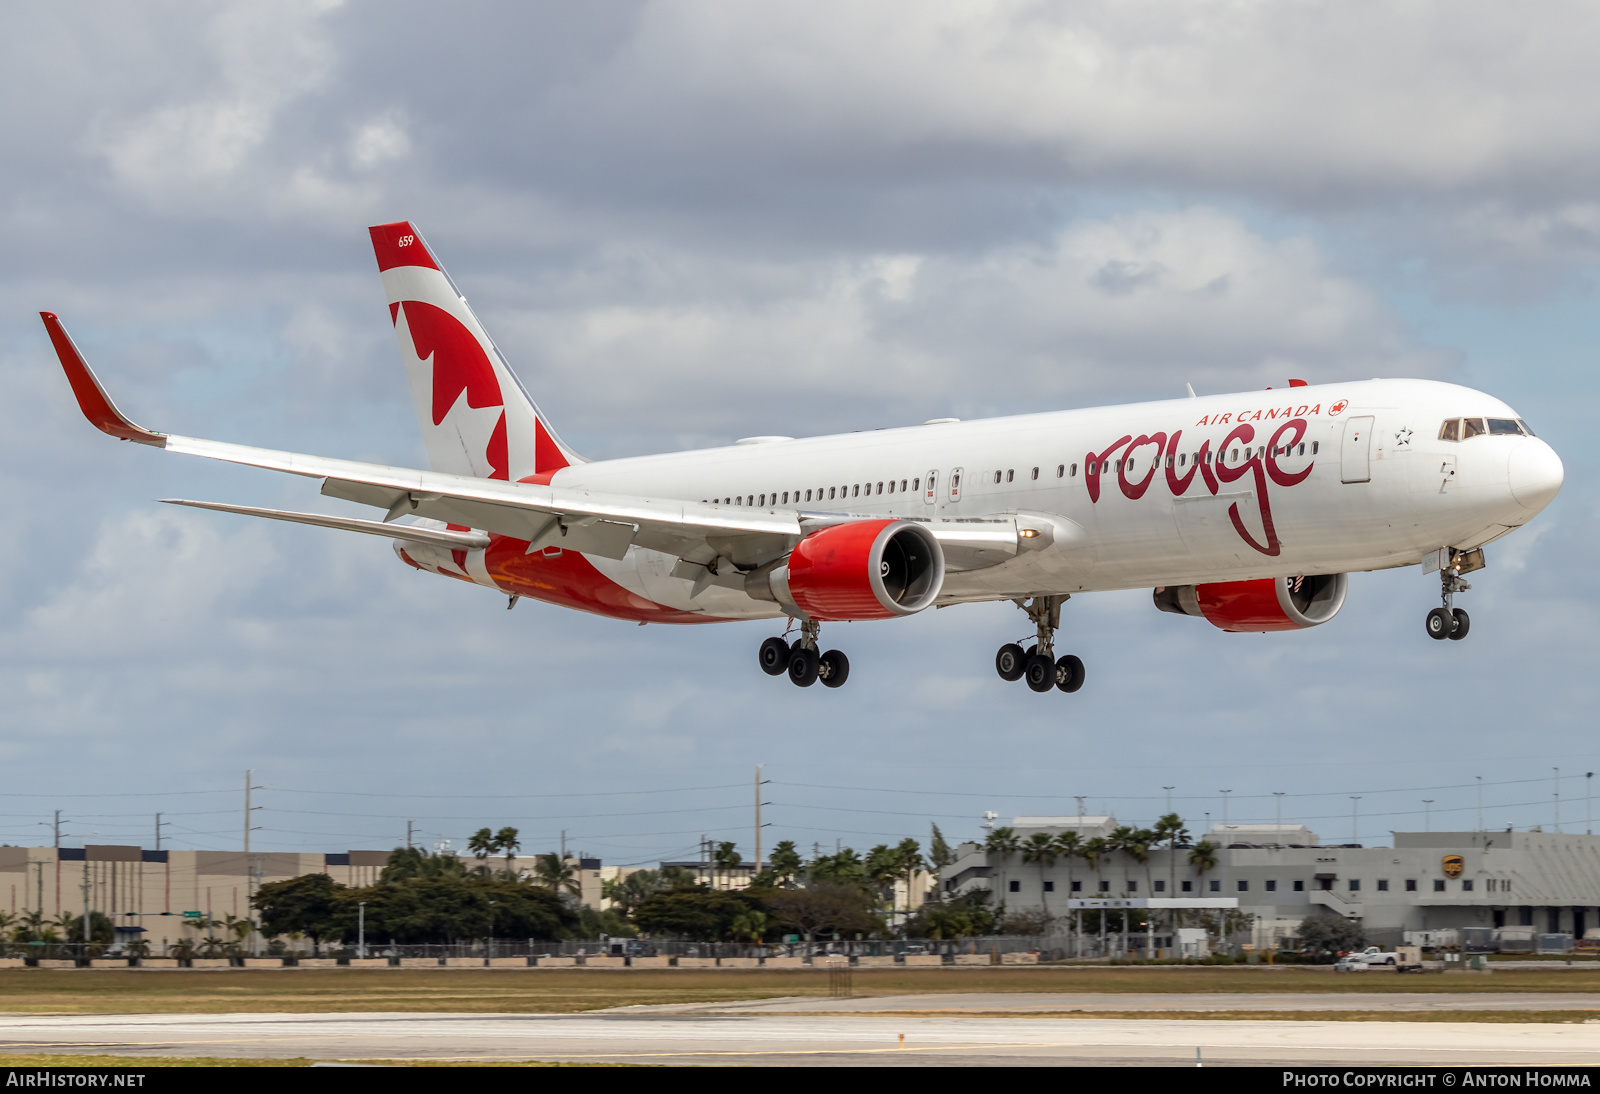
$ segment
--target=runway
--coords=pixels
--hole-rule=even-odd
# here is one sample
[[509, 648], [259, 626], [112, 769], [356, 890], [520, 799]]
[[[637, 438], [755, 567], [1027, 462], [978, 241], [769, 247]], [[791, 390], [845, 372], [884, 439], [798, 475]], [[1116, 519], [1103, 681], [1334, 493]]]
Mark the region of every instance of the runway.
[[732, 1015], [777, 1014], [913, 1014], [935, 1016], [1080, 1012], [1318, 1012], [1341, 1011], [1384, 1012], [1472, 1011], [1591, 1011], [1600, 1019], [1600, 992], [1494, 993], [1481, 991], [1437, 993], [1246, 993], [1142, 993], [984, 992], [870, 996], [850, 998], [785, 997], [743, 1001], [659, 1005], [624, 1008], [625, 1013]]
[[91, 1053], [138, 1056], [307, 1057], [320, 1060], [393, 1059], [456, 1061], [534, 1060], [716, 1066], [980, 1066], [1155, 1065], [1194, 1066], [1197, 1057], [1215, 1065], [1600, 1065], [1600, 1024], [1173, 1020], [760, 1015], [721, 1016], [613, 1012], [581, 1015], [303, 1014], [7, 1016], [0, 1020], [0, 1053]]

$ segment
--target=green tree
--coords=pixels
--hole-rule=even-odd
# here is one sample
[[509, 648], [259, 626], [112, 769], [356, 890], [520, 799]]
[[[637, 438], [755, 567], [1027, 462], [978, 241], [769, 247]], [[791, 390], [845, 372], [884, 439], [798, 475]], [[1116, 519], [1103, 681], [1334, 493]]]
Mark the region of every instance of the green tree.
[[668, 887], [668, 883], [660, 871], [646, 870], [635, 870], [620, 878], [602, 881], [602, 895], [621, 915], [626, 916], [640, 903], [656, 892]]
[[1182, 818], [1177, 813], [1168, 813], [1157, 820], [1154, 831], [1158, 842], [1165, 842], [1169, 853], [1169, 895], [1175, 896], [1177, 888], [1176, 875], [1177, 849], [1188, 844], [1189, 833]]
[[821, 884], [857, 887], [865, 893], [870, 893], [872, 884], [861, 856], [851, 848], [846, 847], [831, 856], [822, 856], [811, 863], [807, 871], [807, 888]]
[[873, 891], [879, 902], [892, 913], [894, 909], [894, 886], [900, 875], [900, 866], [895, 852], [885, 844], [880, 844], [869, 850], [862, 863], [866, 878], [871, 882]]
[[1010, 857], [1018, 853], [1020, 846], [1020, 842], [1012, 827], [999, 827], [990, 831], [985, 839], [984, 848], [987, 857], [992, 860], [998, 858], [1000, 866], [999, 879], [1002, 891], [1005, 890], [1006, 871], [1005, 867]]
[[717, 879], [719, 873], [727, 879], [730, 886], [732, 871], [742, 863], [742, 858], [735, 848], [733, 840], [717, 843], [712, 854], [712, 887], [715, 888]]
[[[320, 954], [320, 941], [338, 935], [338, 895], [345, 888], [324, 873], [312, 873], [282, 881], [263, 884], [252, 899], [252, 905], [260, 915], [262, 933], [269, 937], [299, 933], [313, 940], [313, 954]], [[390, 867], [386, 866], [380, 880], [392, 882]], [[404, 852], [402, 848], [390, 857], [391, 866]]]
[[1297, 929], [1297, 936], [1301, 951], [1320, 954], [1346, 953], [1362, 949], [1367, 944], [1360, 923], [1337, 915], [1316, 913], [1306, 917]]
[[1070, 900], [1073, 893], [1073, 866], [1076, 859], [1081, 855], [1083, 844], [1081, 834], [1075, 830], [1066, 830], [1055, 837], [1056, 854], [1065, 861], [1067, 872], [1067, 891]]
[[451, 854], [433, 854], [417, 848], [397, 848], [390, 856], [379, 877], [379, 882], [395, 882], [413, 878], [434, 878], [465, 877], [469, 872], [458, 856]]
[[68, 942], [80, 943], [84, 941], [101, 944], [110, 944], [115, 937], [114, 924], [104, 913], [92, 910], [89, 914], [89, 930], [87, 939], [84, 933], [84, 923], [82, 915], [60, 917], [66, 922], [58, 922]]
[[467, 846], [468, 850], [480, 863], [480, 871], [486, 870], [486, 859], [497, 851], [497, 845], [491, 828], [485, 827], [478, 830], [469, 838]]
[[695, 888], [699, 887], [699, 882], [694, 871], [682, 866], [664, 866], [660, 871], [660, 877], [666, 887], [673, 889]]
[[514, 860], [516, 853], [520, 848], [519, 833], [515, 827], [504, 826], [495, 833], [493, 840], [496, 850], [504, 854], [506, 858], [506, 872], [509, 876], [513, 871]]
[[917, 841], [908, 837], [895, 846], [894, 853], [899, 872], [905, 883], [906, 893], [906, 914], [910, 914], [912, 907], [912, 890], [916, 873], [925, 869], [926, 865]]
[[1044, 832], [1035, 832], [1020, 846], [1023, 862], [1038, 866], [1041, 889], [1041, 905], [1046, 916], [1049, 916], [1047, 896], [1044, 890], [1045, 874], [1047, 869], [1054, 864], [1059, 853], [1056, 840], [1049, 834]]
[[654, 935], [677, 937], [700, 941], [717, 941], [729, 938], [733, 933], [735, 920], [753, 910], [760, 910], [758, 903], [745, 891], [714, 890], [706, 887], [692, 889], [675, 889], [659, 892], [642, 902], [633, 915], [633, 921], [642, 930]]
[[793, 890], [772, 890], [762, 895], [774, 924], [781, 929], [800, 934], [809, 939], [822, 935], [836, 934], [845, 936], [881, 934], [885, 926], [877, 913], [872, 895], [859, 884], [814, 880], [805, 888]]
[[769, 862], [771, 870], [780, 884], [786, 887], [792, 887], [796, 878], [800, 874], [803, 864], [802, 860], [792, 840], [780, 841], [773, 849]]
[[1188, 857], [1189, 864], [1195, 868], [1197, 880], [1203, 880], [1205, 874], [1209, 871], [1215, 869], [1218, 864], [1217, 847], [1208, 840], [1202, 840], [1190, 850]]
[[536, 856], [534, 870], [534, 883], [556, 893], [565, 893], [576, 898], [581, 896], [581, 882], [571, 861], [553, 852], [548, 854]]

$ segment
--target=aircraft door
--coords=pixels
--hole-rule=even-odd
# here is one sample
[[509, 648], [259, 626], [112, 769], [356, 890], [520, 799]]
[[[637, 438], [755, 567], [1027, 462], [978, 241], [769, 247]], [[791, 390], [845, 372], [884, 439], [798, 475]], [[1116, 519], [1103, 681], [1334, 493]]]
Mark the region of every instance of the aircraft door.
[[1374, 421], [1374, 416], [1356, 416], [1345, 421], [1341, 450], [1341, 476], [1343, 484], [1370, 482], [1370, 459], [1371, 439]]
[[961, 498], [961, 482], [963, 472], [962, 468], [958, 467], [951, 470], [947, 494], [947, 500], [951, 502], [958, 502]]
[[929, 505], [935, 505], [938, 500], [938, 472], [930, 469], [927, 473], [924, 494], [924, 502]]

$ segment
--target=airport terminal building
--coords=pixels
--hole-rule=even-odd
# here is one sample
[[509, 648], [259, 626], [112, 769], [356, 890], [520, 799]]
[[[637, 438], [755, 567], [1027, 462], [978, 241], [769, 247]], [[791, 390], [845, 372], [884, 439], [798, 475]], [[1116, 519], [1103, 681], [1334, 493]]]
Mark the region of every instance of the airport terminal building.
[[[1061, 914], [1067, 898], [1132, 898], [1235, 897], [1241, 912], [1255, 917], [1249, 935], [1235, 940], [1272, 948], [1295, 936], [1299, 923], [1309, 914], [1333, 914], [1360, 921], [1371, 942], [1398, 945], [1406, 932], [1448, 928], [1529, 926], [1540, 932], [1582, 937], [1587, 929], [1600, 927], [1600, 836], [1546, 832], [1397, 832], [1392, 847], [1323, 844], [1315, 833], [1300, 825], [1218, 825], [1204, 837], [1217, 847], [1214, 866], [1203, 870], [1190, 862], [1190, 848], [1153, 849], [1143, 865], [1124, 852], [1111, 853], [1095, 868], [1081, 858], [1049, 864], [1025, 863], [1020, 852], [1003, 858], [970, 841], [958, 847], [956, 861], [940, 873], [946, 896], [987, 888], [1009, 910], [1044, 910]], [[1011, 826], [1021, 842], [1038, 832], [1059, 834], [1074, 830], [1085, 840], [1110, 834], [1119, 824], [1113, 817], [1016, 817]]]

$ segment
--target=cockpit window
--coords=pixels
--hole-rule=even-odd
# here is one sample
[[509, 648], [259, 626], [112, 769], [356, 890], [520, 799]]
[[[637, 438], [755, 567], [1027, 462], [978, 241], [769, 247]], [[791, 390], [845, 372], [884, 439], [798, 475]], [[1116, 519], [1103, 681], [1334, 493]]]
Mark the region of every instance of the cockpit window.
[[1530, 437], [1535, 437], [1536, 435], [1524, 420], [1518, 419], [1517, 422], [1524, 434]]
[[1463, 440], [1486, 434], [1484, 418], [1465, 418], [1463, 422]]
[[1460, 419], [1449, 419], [1443, 422], [1439, 435], [1439, 440], [1450, 441], [1460, 441]]
[[1516, 420], [1506, 419], [1492, 419], [1487, 419], [1490, 435], [1520, 435], [1521, 431]]

